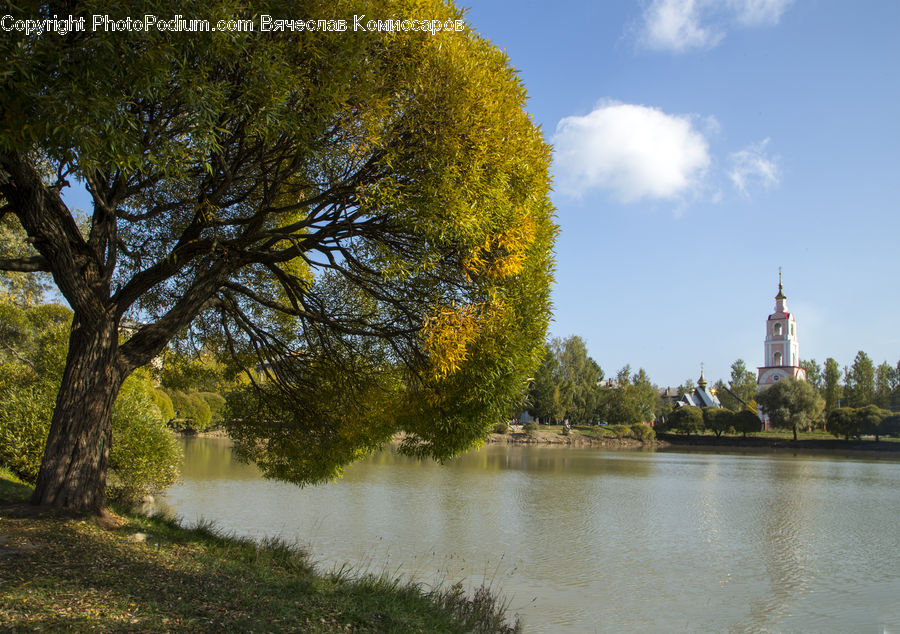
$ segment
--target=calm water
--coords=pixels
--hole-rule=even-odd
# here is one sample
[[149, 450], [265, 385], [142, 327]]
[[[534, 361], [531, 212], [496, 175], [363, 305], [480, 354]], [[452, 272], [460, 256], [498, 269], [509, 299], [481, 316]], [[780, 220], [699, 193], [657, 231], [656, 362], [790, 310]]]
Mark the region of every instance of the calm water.
[[711, 631], [900, 632], [900, 461], [840, 457], [650, 452], [613, 452], [537, 447], [490, 446], [443, 467], [382, 453], [349, 469], [342, 481], [305, 489], [261, 479], [254, 467], [234, 462], [227, 440], [192, 439], [185, 441], [184, 481], [167, 492], [164, 500], [189, 524], [203, 517], [228, 531], [255, 537], [276, 536], [308, 546], [325, 569], [348, 563], [362, 571], [411, 575], [427, 583], [465, 581], [469, 586], [491, 583], [510, 599], [510, 610], [521, 615], [527, 632], [661, 631]]

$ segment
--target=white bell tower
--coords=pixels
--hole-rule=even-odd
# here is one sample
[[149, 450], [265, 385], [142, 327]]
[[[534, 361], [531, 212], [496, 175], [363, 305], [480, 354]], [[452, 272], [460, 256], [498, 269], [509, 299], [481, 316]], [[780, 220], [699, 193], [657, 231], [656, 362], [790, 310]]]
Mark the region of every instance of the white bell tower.
[[781, 271], [779, 267], [779, 288], [776, 297], [775, 312], [768, 316], [766, 327], [766, 335], [764, 345], [764, 366], [758, 368], [758, 386], [759, 392], [787, 377], [792, 377], [802, 380], [806, 380], [806, 372], [800, 365], [799, 348], [795, 318], [793, 314], [788, 311], [781, 278]]

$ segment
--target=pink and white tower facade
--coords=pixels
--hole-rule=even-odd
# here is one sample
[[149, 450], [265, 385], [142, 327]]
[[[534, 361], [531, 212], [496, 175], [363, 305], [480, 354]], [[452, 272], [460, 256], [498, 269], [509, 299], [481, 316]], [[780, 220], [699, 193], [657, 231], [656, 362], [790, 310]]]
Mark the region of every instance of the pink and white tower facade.
[[765, 365], [758, 368], [758, 390], [761, 391], [787, 377], [793, 377], [800, 380], [806, 380], [806, 372], [800, 365], [799, 348], [798, 344], [796, 324], [794, 315], [788, 311], [779, 269], [779, 289], [776, 298], [775, 311], [767, 319], [764, 357]]

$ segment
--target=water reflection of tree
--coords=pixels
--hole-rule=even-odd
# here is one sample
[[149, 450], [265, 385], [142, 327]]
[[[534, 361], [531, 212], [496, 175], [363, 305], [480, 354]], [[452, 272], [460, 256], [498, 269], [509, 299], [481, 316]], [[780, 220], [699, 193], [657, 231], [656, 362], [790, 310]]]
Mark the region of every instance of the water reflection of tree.
[[188, 437], [181, 440], [184, 453], [184, 462], [182, 470], [182, 478], [196, 480], [251, 480], [259, 478], [259, 471], [255, 466], [239, 462], [232, 454], [232, 442], [227, 438], [194, 438]]

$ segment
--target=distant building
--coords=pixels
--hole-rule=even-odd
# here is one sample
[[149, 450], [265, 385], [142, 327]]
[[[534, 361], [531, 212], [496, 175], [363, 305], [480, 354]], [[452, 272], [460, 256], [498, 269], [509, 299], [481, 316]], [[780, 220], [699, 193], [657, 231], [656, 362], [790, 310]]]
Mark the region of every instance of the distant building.
[[791, 377], [806, 381], [806, 371], [800, 366], [800, 362], [796, 323], [794, 315], [788, 311], [781, 281], [781, 274], [779, 270], [779, 288], [776, 297], [775, 312], [768, 316], [766, 327], [766, 335], [764, 345], [764, 361], [765, 365], [758, 368], [758, 391], [762, 391], [787, 377]]
[[683, 394], [680, 400], [676, 403], [676, 407], [687, 406], [694, 406], [702, 408], [709, 407], [721, 408], [721, 404], [714, 392], [707, 387], [707, 382], [701, 369], [701, 374], [696, 386], [692, 392]]
[[681, 392], [679, 388], [666, 387], [658, 389], [658, 395], [664, 405], [674, 405], [681, 399]]

